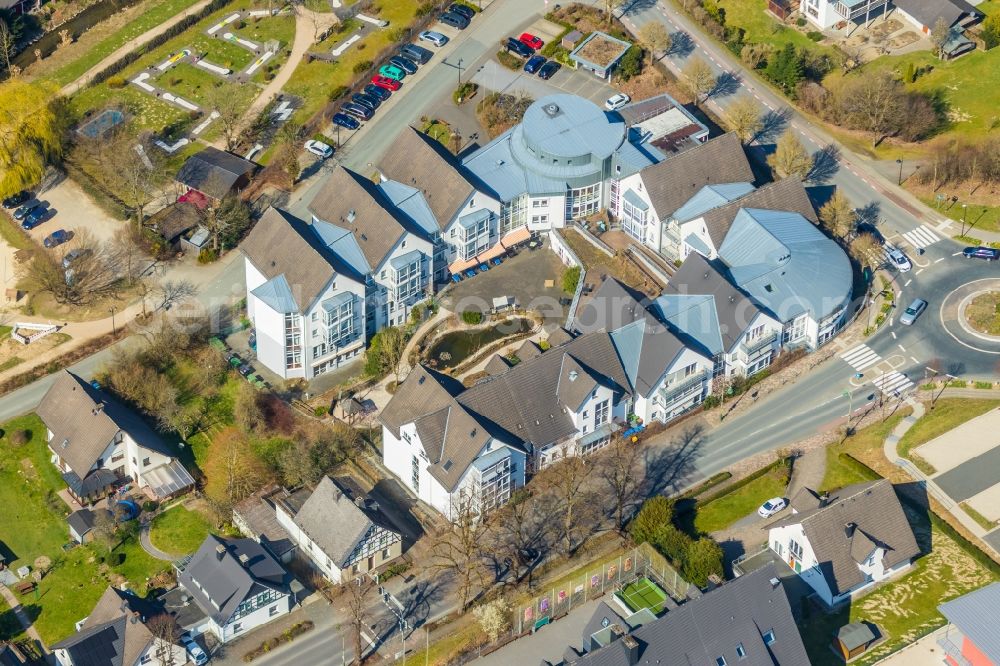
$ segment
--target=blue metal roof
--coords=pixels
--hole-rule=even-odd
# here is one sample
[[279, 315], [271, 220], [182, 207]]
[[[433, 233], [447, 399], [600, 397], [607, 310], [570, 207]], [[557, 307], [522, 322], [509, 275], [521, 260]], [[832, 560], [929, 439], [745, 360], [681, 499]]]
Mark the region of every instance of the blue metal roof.
[[719, 255], [728, 267], [732, 281], [785, 322], [803, 313], [808, 313], [816, 320], [820, 320], [842, 307], [851, 294], [852, 274], [850, 263], [843, 250], [800, 214], [791, 212], [741, 208], [719, 250]]
[[725, 351], [720, 331], [720, 325], [714, 296], [707, 295], [663, 294], [654, 301], [653, 307], [665, 321], [700, 344], [713, 356]]
[[647, 211], [649, 207], [647, 203], [633, 190], [630, 188], [624, 193], [624, 199], [635, 208], [643, 211]]
[[716, 185], [707, 185], [700, 190], [672, 215], [679, 222], [684, 222], [693, 219], [714, 208], [731, 202], [753, 191], [753, 184], [745, 183], [732, 183]]
[[299, 313], [299, 307], [283, 273], [256, 288], [251, 293], [279, 314]]
[[693, 233], [688, 235], [684, 238], [684, 242], [689, 246], [694, 249], [707, 258], [711, 257], [711, 250], [701, 237]]
[[618, 116], [611, 117], [595, 104], [584, 98], [568, 94], [555, 94], [543, 98], [530, 105], [524, 114], [521, 125], [525, 145], [530, 149], [545, 156], [569, 158], [588, 155], [601, 159], [609, 157], [624, 141], [626, 126]]
[[491, 214], [491, 210], [483, 208], [459, 217], [458, 222], [463, 228], [468, 229], [475, 227], [478, 224], [489, 219]]
[[313, 217], [312, 228], [320, 239], [329, 249], [333, 253], [352, 268], [359, 275], [364, 276], [372, 271], [361, 249], [353, 235], [350, 231]]
[[331, 312], [348, 303], [349, 303], [355, 299], [355, 293], [346, 291], [336, 294], [328, 299], [324, 300], [321, 304], [324, 310]]
[[[420, 190], [396, 181], [389, 180], [381, 182], [378, 186], [394, 206], [406, 215], [427, 234], [431, 235], [439, 231], [439, 224]], [[442, 225], [448, 221], [441, 221]]]
[[419, 250], [413, 250], [390, 260], [390, 265], [397, 270], [401, 269], [415, 262], [419, 262], [421, 260], [422, 254]]

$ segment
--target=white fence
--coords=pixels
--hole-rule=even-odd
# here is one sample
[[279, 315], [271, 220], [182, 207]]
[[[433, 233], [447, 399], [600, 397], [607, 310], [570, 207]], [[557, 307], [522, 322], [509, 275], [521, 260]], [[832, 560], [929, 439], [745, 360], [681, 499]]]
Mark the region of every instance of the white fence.
[[[12, 339], [24, 345], [27, 345], [49, 334], [57, 331], [59, 326], [51, 324], [43, 324], [24, 322], [15, 322], [11, 335]], [[34, 331], [33, 333], [25, 335], [22, 331]]]

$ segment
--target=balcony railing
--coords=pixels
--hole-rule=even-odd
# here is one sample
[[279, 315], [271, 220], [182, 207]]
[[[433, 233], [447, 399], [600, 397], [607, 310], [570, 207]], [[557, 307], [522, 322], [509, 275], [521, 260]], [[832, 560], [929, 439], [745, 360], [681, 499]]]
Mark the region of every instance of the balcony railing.
[[[958, 630], [951, 626], [946, 633], [938, 638], [937, 642], [947, 656], [960, 666], [973, 666], [971, 661], [963, 655], [961, 645], [964, 641], [964, 637]], [[954, 639], [959, 639], [957, 644]]]
[[666, 407], [678, 400], [686, 398], [702, 390], [704, 381], [707, 376], [707, 371], [701, 371], [672, 386], [667, 386], [659, 392], [659, 400], [660, 404]]
[[770, 350], [778, 336], [776, 332], [762, 338], [747, 342], [740, 343], [739, 350], [743, 356], [749, 359], [755, 356], [762, 355], [761, 352]]

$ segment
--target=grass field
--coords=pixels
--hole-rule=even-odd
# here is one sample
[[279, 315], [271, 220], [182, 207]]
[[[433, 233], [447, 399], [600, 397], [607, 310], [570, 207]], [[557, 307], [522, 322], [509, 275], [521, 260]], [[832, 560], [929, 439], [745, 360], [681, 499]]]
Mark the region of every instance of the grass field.
[[198, 512], [189, 510], [183, 506], [178, 505], [163, 512], [154, 519], [150, 528], [150, 539], [154, 546], [166, 552], [180, 556], [195, 552], [210, 532], [211, 527], [206, 519]]
[[867, 480], [867, 478], [851, 467], [843, 463], [839, 458], [841, 453], [849, 453], [858, 457], [859, 451], [881, 451], [885, 437], [893, 430], [903, 418], [911, 413], [911, 408], [907, 407], [886, 418], [884, 422], [876, 423], [857, 431], [842, 443], [832, 444], [827, 447], [827, 462], [824, 478], [821, 484], [820, 490], [831, 490], [840, 488]]
[[783, 496], [786, 489], [785, 473], [784, 468], [778, 468], [725, 495], [703, 505], [698, 505], [694, 524], [697, 531], [703, 533], [712, 533], [726, 528], [742, 518], [755, 512], [763, 502], [771, 498]]
[[642, 578], [626, 586], [618, 595], [634, 613], [646, 607], [655, 614], [661, 613], [667, 594], [648, 578]]
[[831, 47], [818, 44], [803, 33], [793, 27], [783, 25], [767, 13], [767, 0], [725, 0], [718, 3], [725, 11], [726, 25], [743, 28], [746, 32], [745, 41], [755, 43], [768, 43], [779, 49], [789, 43], [801, 48], [839, 58], [837, 52]]

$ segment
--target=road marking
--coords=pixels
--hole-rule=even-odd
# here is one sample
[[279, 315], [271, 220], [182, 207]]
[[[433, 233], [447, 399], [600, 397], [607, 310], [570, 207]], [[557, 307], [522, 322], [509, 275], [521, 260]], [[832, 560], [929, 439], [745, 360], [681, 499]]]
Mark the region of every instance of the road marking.
[[963, 254], [963, 252], [959, 251], [961, 252], [956, 252], [951, 256], [959, 256]]
[[906, 351], [905, 347], [901, 344], [897, 344], [897, 345], [902, 352], [904, 352]]
[[952, 221], [948, 219], [944, 219], [937, 225], [936, 225], [935, 229], [942, 232], [946, 231], [951, 225]]
[[889, 321], [889, 325], [892, 326], [894, 323], [894, 317], [895, 316], [891, 317]]
[[897, 338], [897, 335], [895, 331], [892, 331], [891, 334], [894, 340], [895, 339]]
[[908, 279], [904, 284], [904, 288], [908, 286], [912, 282], [912, 278], [910, 279]]
[[924, 269], [925, 268], [919, 268], [915, 273], [915, 275], [919, 275]]
[[942, 239], [936, 234], [926, 225], [923, 224], [916, 228], [901, 235], [915, 248], [923, 248], [933, 244]]
[[910, 357], [911, 361], [915, 364], [918, 364], [919, 362], [917, 359], [912, 356]]
[[862, 344], [840, 354], [841, 358], [856, 370], [860, 371], [882, 360], [880, 356], [866, 345]]
[[943, 256], [942, 258], [939, 258], [934, 261], [935, 264], [940, 262], [944, 260]]
[[904, 391], [912, 387], [914, 383], [901, 373], [894, 371], [875, 378], [872, 382], [878, 390], [885, 394], [890, 394], [899, 395]]

